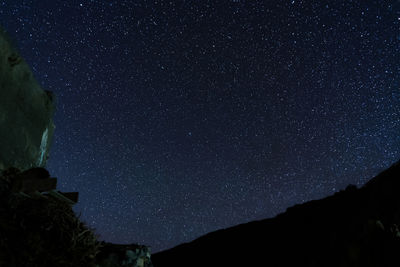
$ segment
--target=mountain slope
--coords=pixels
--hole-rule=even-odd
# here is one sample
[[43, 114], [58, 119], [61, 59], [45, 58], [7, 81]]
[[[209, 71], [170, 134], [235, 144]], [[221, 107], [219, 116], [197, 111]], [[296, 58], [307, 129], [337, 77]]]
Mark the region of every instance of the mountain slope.
[[157, 253], [152, 256], [152, 261], [155, 267], [170, 266], [326, 266], [400, 266], [400, 259], [397, 254], [400, 249], [400, 233], [397, 227], [400, 223], [400, 161], [371, 180], [360, 189], [350, 185], [345, 190], [323, 199], [311, 201], [300, 205], [296, 205], [274, 218], [253, 222], [214, 232], [201, 237], [189, 243], [183, 244], [171, 249]]

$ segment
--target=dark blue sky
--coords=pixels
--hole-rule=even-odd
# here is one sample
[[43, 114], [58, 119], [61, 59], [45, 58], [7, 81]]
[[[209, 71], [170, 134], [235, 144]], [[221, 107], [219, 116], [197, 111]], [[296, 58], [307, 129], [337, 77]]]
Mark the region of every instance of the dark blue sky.
[[105, 240], [118, 243], [139, 243], [151, 246], [153, 251], [165, 249], [193, 239], [208, 232], [245, 222], [273, 216], [294, 204], [326, 196], [352, 183], [360, 186], [375, 174], [400, 158], [400, 91], [399, 86], [400, 56], [400, 1], [298, 1], [65, 1], [0, 1], [0, 23], [12, 36], [43, 88], [54, 91], [57, 97], [56, 130], [48, 168], [52, 175], [58, 177], [60, 191], [80, 191], [80, 200], [74, 209]]

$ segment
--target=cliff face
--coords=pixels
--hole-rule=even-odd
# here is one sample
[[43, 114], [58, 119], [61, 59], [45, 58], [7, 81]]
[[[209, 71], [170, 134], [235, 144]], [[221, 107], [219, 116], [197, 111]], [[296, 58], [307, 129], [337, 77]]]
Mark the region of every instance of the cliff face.
[[152, 255], [152, 261], [155, 267], [168, 266], [400, 266], [400, 259], [398, 255], [400, 248], [400, 233], [398, 227], [400, 223], [400, 161], [358, 189], [354, 186], [349, 186], [344, 190], [324, 199], [311, 201], [304, 204], [288, 208], [286, 212], [273, 218], [249, 223], [211, 233], [197, 239], [192, 242]]
[[52, 119], [54, 111], [53, 96], [51, 92], [42, 90], [34, 78], [29, 67], [10, 43], [4, 31], [0, 27], [0, 149], [0, 170], [4, 170], [10, 167], [14, 167], [19, 169], [24, 170], [34, 167], [41, 167], [45, 166], [54, 130], [54, 125]]
[[5, 32], [0, 27], [0, 266], [19, 267], [53, 266], [94, 267], [151, 267], [150, 254], [148, 247], [133, 244], [129, 245], [120, 245], [98, 241], [92, 229], [88, 228], [75, 214], [71, 206], [78, 201], [78, 192], [61, 192], [56, 190], [57, 178], [50, 177], [49, 172], [44, 168], [49, 152], [55, 126], [52, 119], [54, 111], [54, 97], [51, 92], [42, 90], [34, 78], [28, 66], [11, 44]]

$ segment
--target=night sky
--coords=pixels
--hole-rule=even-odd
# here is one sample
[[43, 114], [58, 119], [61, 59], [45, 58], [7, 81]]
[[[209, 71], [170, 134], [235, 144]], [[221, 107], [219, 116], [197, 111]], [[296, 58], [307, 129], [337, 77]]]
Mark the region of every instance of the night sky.
[[105, 240], [116, 243], [138, 243], [151, 246], [153, 252], [169, 248], [215, 230], [276, 215], [294, 204], [327, 196], [351, 183], [360, 186], [400, 158], [400, 1], [337, 0], [333, 1], [243, 1], [99, 1], [22, 0], [18, 1], [0, 1], [0, 24], [8, 31], [44, 89], [52, 90], [57, 97], [56, 127], [55, 137], [47, 167], [52, 175], [58, 178], [60, 191], [80, 191], [80, 200], [73, 210]]

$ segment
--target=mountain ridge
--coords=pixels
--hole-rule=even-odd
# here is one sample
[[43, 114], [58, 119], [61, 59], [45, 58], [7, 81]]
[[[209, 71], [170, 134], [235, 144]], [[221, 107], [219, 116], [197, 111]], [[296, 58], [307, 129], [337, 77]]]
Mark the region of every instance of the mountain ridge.
[[400, 223], [400, 160], [373, 178], [360, 188], [350, 184], [346, 189], [324, 198], [289, 207], [286, 211], [272, 218], [250, 222], [209, 233], [192, 241], [152, 255], [152, 261], [155, 267], [160, 266], [286, 266], [294, 264], [298, 266], [399, 266], [400, 260], [396, 256], [396, 250], [400, 248], [400, 233], [397, 228]]

